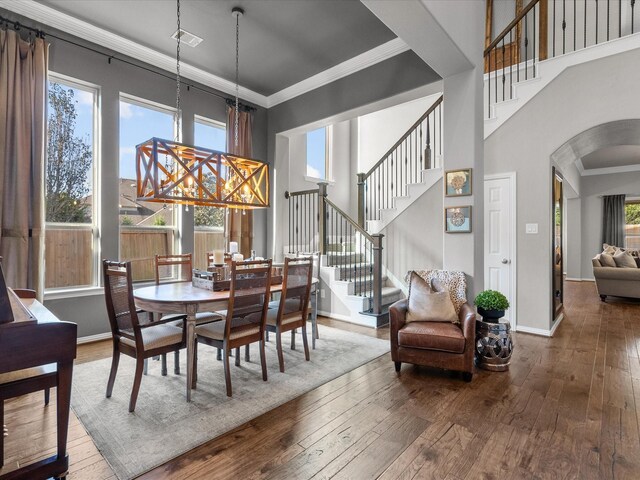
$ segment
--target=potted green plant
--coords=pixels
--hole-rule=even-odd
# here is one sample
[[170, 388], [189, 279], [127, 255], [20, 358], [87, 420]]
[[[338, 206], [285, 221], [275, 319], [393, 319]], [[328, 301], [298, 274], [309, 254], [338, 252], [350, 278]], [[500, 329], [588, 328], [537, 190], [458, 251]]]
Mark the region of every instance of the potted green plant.
[[478, 313], [483, 317], [484, 321], [495, 323], [504, 316], [505, 312], [509, 307], [508, 299], [500, 292], [493, 290], [484, 290], [476, 296], [474, 303], [477, 307]]

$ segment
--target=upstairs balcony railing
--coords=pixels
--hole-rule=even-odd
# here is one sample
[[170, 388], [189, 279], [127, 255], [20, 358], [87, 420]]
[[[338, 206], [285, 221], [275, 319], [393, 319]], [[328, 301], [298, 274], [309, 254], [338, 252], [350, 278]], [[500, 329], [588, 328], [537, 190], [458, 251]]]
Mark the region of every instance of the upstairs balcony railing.
[[[520, 81], [537, 77], [538, 62], [635, 33], [638, 23], [634, 19], [636, 15], [636, 0], [531, 0], [515, 17], [486, 47], [484, 53], [486, 100], [487, 98], [487, 117], [491, 117], [491, 107], [501, 101], [513, 99], [513, 86]], [[488, 0], [488, 22], [491, 21], [490, 9], [494, 0]]]

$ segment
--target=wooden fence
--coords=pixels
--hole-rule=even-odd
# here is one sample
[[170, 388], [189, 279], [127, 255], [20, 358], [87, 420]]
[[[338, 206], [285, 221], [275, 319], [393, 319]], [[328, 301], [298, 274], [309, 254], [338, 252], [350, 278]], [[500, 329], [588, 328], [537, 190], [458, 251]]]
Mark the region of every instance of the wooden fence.
[[198, 230], [196, 229], [194, 233], [194, 244], [193, 267], [202, 270], [206, 270], [207, 266], [207, 252], [210, 252], [214, 250], [225, 250], [225, 241], [224, 232], [220, 231], [206, 230]]
[[161, 255], [165, 255], [173, 253], [174, 238], [174, 231], [171, 229], [131, 227], [120, 227], [120, 257], [121, 261], [131, 261], [132, 265], [132, 273], [133, 281], [153, 281], [155, 278], [155, 270], [154, 259], [156, 254]]
[[61, 288], [71, 286], [84, 286], [93, 284], [93, 263], [92, 232], [90, 228], [84, 229], [53, 228], [47, 227], [45, 233], [45, 288]]
[[627, 248], [640, 249], [640, 225], [626, 225], [625, 230], [626, 239], [625, 243]]
[[[93, 281], [93, 254], [91, 229], [52, 228], [47, 226], [45, 238], [45, 288], [59, 288], [91, 285]], [[168, 254], [174, 251], [174, 233], [173, 229], [129, 227], [120, 226], [120, 259], [124, 261], [131, 260], [133, 281], [151, 281], [155, 279], [154, 258], [155, 254]], [[193, 258], [194, 268], [207, 269], [207, 252], [217, 249], [224, 249], [225, 241], [223, 231], [197, 230], [194, 233], [194, 254]]]

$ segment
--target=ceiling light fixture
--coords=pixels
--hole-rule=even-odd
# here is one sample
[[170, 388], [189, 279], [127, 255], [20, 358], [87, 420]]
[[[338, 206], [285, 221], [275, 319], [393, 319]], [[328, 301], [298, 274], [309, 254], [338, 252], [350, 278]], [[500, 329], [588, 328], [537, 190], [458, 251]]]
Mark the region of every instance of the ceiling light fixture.
[[[154, 137], [138, 145], [136, 151], [137, 200], [175, 204], [194, 205], [249, 209], [269, 207], [269, 169], [266, 163], [256, 160], [214, 150], [183, 144], [180, 137], [182, 130], [180, 59], [180, 36], [176, 34], [176, 136], [173, 141]], [[234, 138], [236, 147], [238, 144], [239, 88], [239, 18], [244, 12], [236, 6], [231, 12], [236, 19], [236, 82]], [[180, 17], [180, 0], [177, 0], [177, 31], [181, 32]]]

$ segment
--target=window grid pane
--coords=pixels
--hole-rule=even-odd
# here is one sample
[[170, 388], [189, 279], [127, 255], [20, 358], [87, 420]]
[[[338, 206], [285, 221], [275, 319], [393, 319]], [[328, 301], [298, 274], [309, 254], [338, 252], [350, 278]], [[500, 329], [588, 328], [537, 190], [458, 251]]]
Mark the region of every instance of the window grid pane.
[[94, 174], [95, 169], [94, 134], [95, 101], [96, 89], [78, 87], [74, 84], [52, 80], [48, 86], [47, 137], [47, 153], [45, 177], [46, 226], [45, 231], [45, 289], [55, 289], [92, 286], [96, 284], [94, 245], [97, 246], [95, 236]]
[[[194, 247], [193, 264], [196, 269], [207, 269], [207, 252], [225, 248], [224, 232], [226, 208], [195, 206], [194, 211]], [[226, 126], [218, 125], [214, 122], [204, 119], [200, 121], [196, 119], [194, 126], [194, 142], [196, 146], [225, 152], [226, 140]], [[211, 179], [205, 178], [205, 183], [209, 182], [213, 184], [213, 176]]]
[[119, 165], [120, 169], [119, 190], [120, 256], [120, 261], [132, 261], [132, 275], [134, 281], [149, 281], [155, 278], [154, 256], [174, 253], [176, 211], [174, 205], [152, 202], [137, 201], [136, 180], [136, 146], [152, 137], [156, 137], [170, 140], [174, 138], [174, 116], [169, 110], [165, 111], [124, 100], [120, 100], [120, 136]]
[[625, 206], [626, 221], [625, 232], [625, 248], [640, 249], [640, 201], [633, 200], [627, 202]]
[[324, 127], [308, 132], [306, 140], [307, 176], [320, 179], [326, 179], [327, 173], [327, 148], [326, 135], [327, 137], [326, 127]]

